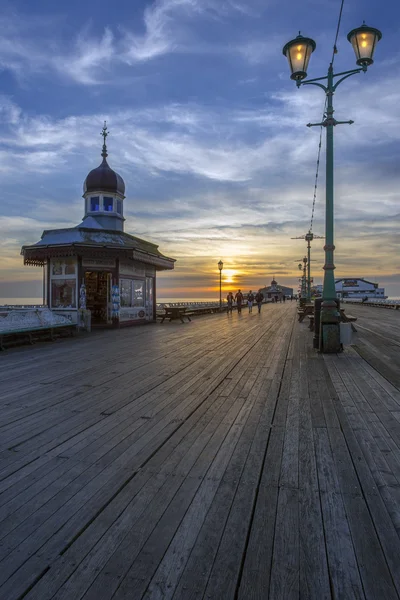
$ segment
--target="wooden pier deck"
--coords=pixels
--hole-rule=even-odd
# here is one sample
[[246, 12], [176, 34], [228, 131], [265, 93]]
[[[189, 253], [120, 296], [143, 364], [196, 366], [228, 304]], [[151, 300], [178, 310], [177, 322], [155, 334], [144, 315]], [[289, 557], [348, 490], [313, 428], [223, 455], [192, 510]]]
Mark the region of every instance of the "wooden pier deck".
[[175, 323], [93, 333], [89, 336], [7, 351], [0, 356], [0, 600], [111, 600], [194, 600], [383, 599], [400, 598], [400, 384], [399, 380], [400, 312], [358, 307], [347, 310], [358, 317], [354, 347], [339, 355], [321, 356], [312, 349], [312, 336], [305, 323], [297, 324], [295, 303], [263, 306], [262, 313], [204, 316], [187, 324]]

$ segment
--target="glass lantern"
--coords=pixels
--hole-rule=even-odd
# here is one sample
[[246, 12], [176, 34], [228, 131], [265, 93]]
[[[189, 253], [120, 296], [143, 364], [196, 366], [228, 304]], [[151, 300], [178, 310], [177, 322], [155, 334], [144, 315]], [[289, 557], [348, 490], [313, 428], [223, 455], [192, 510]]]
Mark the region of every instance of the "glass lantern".
[[367, 67], [373, 64], [373, 57], [376, 45], [381, 38], [383, 34], [377, 29], [366, 26], [364, 22], [362, 26], [353, 30], [348, 34], [347, 38], [352, 45], [356, 55], [356, 64], [362, 67]]
[[286, 44], [283, 49], [283, 54], [287, 57], [291, 73], [291, 79], [298, 81], [300, 81], [307, 76], [307, 70], [309, 61], [312, 53], [316, 47], [315, 41], [310, 38], [305, 38], [300, 33], [297, 37]]

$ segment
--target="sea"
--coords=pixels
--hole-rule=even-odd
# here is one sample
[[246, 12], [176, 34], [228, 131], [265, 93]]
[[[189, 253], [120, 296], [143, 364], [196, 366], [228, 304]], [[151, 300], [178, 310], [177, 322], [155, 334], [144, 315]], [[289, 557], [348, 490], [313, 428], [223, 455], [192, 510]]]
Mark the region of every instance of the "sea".
[[[0, 306], [22, 306], [41, 305], [43, 302], [42, 298], [0, 298]], [[168, 303], [191, 302], [215, 302], [219, 301], [219, 296], [217, 297], [207, 297], [203, 298], [187, 297], [174, 297], [163, 297], [157, 298], [157, 303]], [[400, 296], [392, 296], [388, 298], [389, 301], [400, 300]]]
[[[44, 302], [42, 298], [0, 298], [0, 306], [5, 306], [9, 305], [14, 306], [21, 306], [40, 305]], [[207, 297], [203, 298], [185, 297], [176, 298], [168, 297], [163, 297], [157, 298], [157, 303], [168, 303], [191, 302], [215, 302], [219, 301], [219, 296], [217, 297]]]

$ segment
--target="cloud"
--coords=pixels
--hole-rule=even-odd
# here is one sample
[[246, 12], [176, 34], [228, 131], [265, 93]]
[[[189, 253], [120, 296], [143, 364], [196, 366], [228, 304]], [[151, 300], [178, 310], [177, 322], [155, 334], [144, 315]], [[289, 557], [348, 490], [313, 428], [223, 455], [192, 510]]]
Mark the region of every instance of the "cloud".
[[[123, 67], [130, 67], [173, 53], [207, 53], [212, 52], [217, 54], [239, 52], [245, 57], [247, 50], [217, 43], [206, 42], [196, 34], [199, 22], [217, 18], [226, 19], [234, 13], [247, 17], [254, 17], [254, 11], [244, 3], [226, 0], [222, 2], [214, 0], [156, 0], [146, 6], [142, 15], [142, 32], [131, 30], [121, 23], [105, 27], [102, 32], [93, 31], [93, 26], [86, 23], [74, 39], [68, 41], [60, 32], [61, 17], [44, 15], [33, 17], [11, 12], [0, 17], [1, 36], [0, 43], [0, 68], [11, 70], [20, 82], [25, 82], [28, 78], [38, 74], [52, 76], [56, 73], [60, 78], [66, 78], [80, 85], [103, 85], [115, 80], [116, 73], [121, 76]], [[254, 51], [249, 50], [249, 61], [253, 60]]]
[[171, 52], [177, 47], [178, 37], [173, 33], [174, 15], [177, 11], [194, 9], [198, 4], [193, 0], [161, 0], [147, 7], [144, 12], [144, 19], [145, 32], [140, 35], [124, 30], [125, 37], [124, 42], [125, 51], [122, 56], [122, 60], [130, 64], [137, 62], [146, 61], [158, 56]]
[[108, 80], [110, 66], [114, 59], [115, 50], [113, 34], [109, 28], [105, 29], [103, 35], [98, 39], [88, 37], [88, 27], [85, 30], [80, 33], [76, 41], [74, 49], [69, 56], [60, 56], [53, 59], [54, 66], [62, 75], [67, 74], [76, 82], [87, 85], [105, 83], [106, 79], [102, 80], [105, 74]]

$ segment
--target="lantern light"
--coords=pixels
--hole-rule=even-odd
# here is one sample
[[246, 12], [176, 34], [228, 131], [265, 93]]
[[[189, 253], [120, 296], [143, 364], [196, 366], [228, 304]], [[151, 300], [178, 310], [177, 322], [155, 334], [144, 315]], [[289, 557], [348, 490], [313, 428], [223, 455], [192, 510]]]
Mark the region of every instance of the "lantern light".
[[218, 263], [218, 267], [221, 272], [223, 268], [223, 263], [221, 259]]
[[286, 44], [283, 49], [283, 54], [287, 57], [291, 73], [291, 78], [299, 82], [307, 76], [307, 70], [310, 57], [316, 46], [315, 41], [310, 38], [303, 37], [300, 33], [297, 37]]
[[373, 64], [373, 57], [376, 45], [382, 37], [382, 33], [378, 29], [369, 27], [364, 22], [362, 26], [351, 31], [347, 37], [348, 41], [352, 44], [356, 57], [356, 64], [365, 68]]

